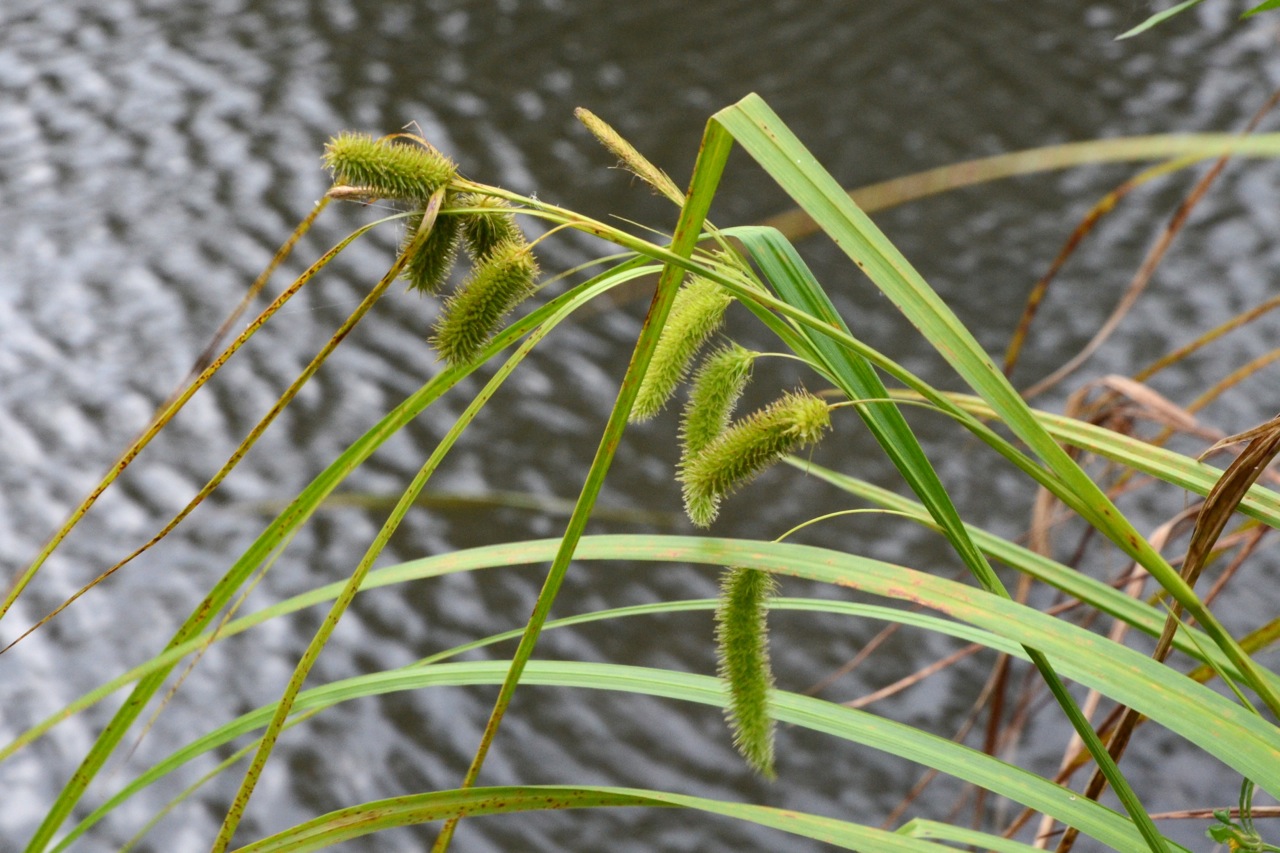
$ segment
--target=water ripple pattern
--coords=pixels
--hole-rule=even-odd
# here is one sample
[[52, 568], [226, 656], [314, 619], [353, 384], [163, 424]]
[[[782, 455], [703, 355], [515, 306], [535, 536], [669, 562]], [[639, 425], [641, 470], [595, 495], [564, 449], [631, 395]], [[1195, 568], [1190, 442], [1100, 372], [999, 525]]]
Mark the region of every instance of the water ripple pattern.
[[[327, 187], [318, 159], [325, 138], [344, 129], [386, 134], [410, 125], [457, 160], [466, 175], [587, 211], [671, 229], [677, 211], [622, 173], [571, 116], [578, 104], [595, 110], [683, 184], [707, 115], [751, 90], [760, 91], [841, 180], [853, 185], [1017, 148], [1105, 135], [1239, 128], [1280, 77], [1267, 29], [1234, 25], [1213, 2], [1170, 29], [1164, 44], [1111, 41], [1133, 18], [1133, 3], [973, 5], [963, 15], [932, 2], [568, 2], [564, 0], [284, 0], [6, 0], [0, 7], [0, 569], [17, 572], [171, 391], [272, 252]], [[156, 649], [282, 503], [375, 420], [440, 369], [425, 340], [438, 305], [393, 289], [212, 501], [166, 543], [0, 661], [0, 736], [7, 738]], [[588, 696], [541, 690], [521, 693], [486, 771], [485, 782], [582, 782], [662, 787], [869, 819], [890, 809], [915, 776], [909, 768], [788, 730], [779, 741], [779, 786], [761, 784], [737, 761], [718, 713], [622, 696]], [[155, 531], [213, 472], [389, 265], [399, 236], [385, 225], [314, 281], [190, 406], [51, 561], [0, 634], [6, 640]], [[630, 298], [566, 324], [514, 377], [441, 470], [433, 488], [467, 496], [502, 488], [564, 499], [575, 496], [630, 352], [646, 300]], [[258, 790], [245, 825], [246, 838], [353, 802], [457, 784], [476, 744], [491, 693], [459, 690], [384, 697], [330, 712], [281, 744], [280, 767]], [[1091, 169], [957, 194], [884, 214], [884, 227], [994, 349], [1008, 335], [1026, 289], [1086, 206], [1128, 172]], [[376, 591], [357, 603], [316, 673], [331, 680], [407, 661], [523, 622], [542, 579], [533, 569]], [[1153, 327], [1216, 321], [1259, 299], [1276, 264], [1276, 169], [1265, 165], [1224, 182], [1166, 286], [1143, 310]], [[318, 619], [314, 614], [270, 626], [208, 654], [134, 754], [90, 792], [93, 805], [191, 736], [277, 696]], [[466, 850], [744, 850], [779, 841], [725, 822], [631, 810], [598, 816], [558, 814], [464, 825]], [[1069, 272], [1042, 317], [1043, 341], [1070, 352], [1095, 328], [1152, 234], [1176, 190], [1121, 210]], [[250, 608], [346, 575], [382, 522], [386, 504], [322, 509], [255, 593]], [[707, 615], [548, 635], [544, 655], [713, 671]], [[77, 718], [0, 769], [0, 852], [28, 835], [110, 709]], [[412, 512], [388, 554], [401, 559], [505, 539], [557, 534], [564, 517], [513, 510], [438, 509]], [[572, 572], [557, 608], [568, 612], [715, 593], [711, 573], [686, 567], [617, 566]], [[601, 500], [609, 506], [678, 511], [672, 414], [630, 433]], [[781, 684], [801, 690], [850, 658], [877, 627], [808, 617], [775, 622]], [[392, 440], [348, 485], [363, 498], [394, 498], [480, 385], [474, 380]], [[804, 248], [869, 342], [889, 348], [911, 335], [832, 251], [813, 241]], [[226, 776], [157, 827], [141, 850], [202, 850], [236, 779]], [[743, 157], [735, 160], [713, 216], [723, 225], [775, 214], [786, 202]], [[962, 714], [982, 671], [959, 668], [883, 711], [907, 716], [932, 708], [943, 732]], [[946, 651], [938, 638], [912, 637], [837, 688], [855, 697]], [[180, 788], [176, 781], [120, 810], [76, 849], [115, 850]], [[908, 531], [885, 544], [855, 525], [841, 542], [866, 553], [928, 565], [949, 559], [932, 537]], [[387, 210], [351, 207], [324, 217], [273, 286], [277, 289], [352, 228]], [[1010, 534], [1027, 495], [1016, 481], [976, 492], [965, 516]], [[778, 517], [813, 515], [830, 495], [780, 472], [763, 480]], [[842, 453], [821, 461], [895, 483], [852, 427]], [[601, 250], [586, 237], [544, 243], [541, 265], [554, 273]], [[747, 493], [728, 507], [719, 534], [767, 535]], [[430, 831], [406, 829], [350, 849], [420, 850]], [[930, 379], [945, 377], [932, 352], [890, 350]], [[1104, 354], [1119, 371], [1140, 367], [1142, 354], [1117, 343]], [[1259, 404], [1243, 397], [1230, 413], [1246, 427]], [[766, 380], [784, 386], [799, 378], [770, 366]]]

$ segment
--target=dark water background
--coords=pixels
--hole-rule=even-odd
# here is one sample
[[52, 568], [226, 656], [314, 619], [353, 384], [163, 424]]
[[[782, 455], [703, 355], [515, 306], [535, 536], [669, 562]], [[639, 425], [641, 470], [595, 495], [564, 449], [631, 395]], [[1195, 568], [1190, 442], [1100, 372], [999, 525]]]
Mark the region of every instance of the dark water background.
[[[1235, 23], [1239, 3], [1214, 0], [1147, 37], [1117, 44], [1112, 37], [1149, 13], [1148, 3], [700, 2], [272, 2], [244, 0], [5, 0], [0, 7], [0, 564], [7, 575], [23, 565], [167, 395], [271, 253], [328, 185], [317, 160], [325, 138], [344, 128], [389, 133], [413, 121], [473, 177], [585, 211], [670, 228], [675, 211], [626, 178], [571, 116], [574, 106], [589, 106], [683, 183], [708, 114], [757, 90], [843, 183], [853, 186], [971, 157], [1098, 136], [1239, 129], [1280, 81], [1275, 16]], [[0, 728], [5, 740], [111, 675], [150, 656], [266, 522], [256, 506], [287, 500], [347, 444], [438, 369], [424, 339], [436, 305], [395, 291], [362, 325], [215, 498], [166, 543], [0, 661]], [[915, 767], [802, 731], [781, 732], [778, 785], [756, 781], [733, 753], [717, 712], [640, 698], [531, 689], [520, 693], [483, 775], [485, 784], [577, 782], [672, 789], [877, 822], [916, 781]], [[3, 629], [6, 640], [151, 534], [196, 491], [385, 269], [396, 237], [387, 230], [358, 246], [303, 294], [203, 392], [54, 557]], [[469, 761], [494, 692], [445, 689], [355, 702], [286, 735], [249, 809], [244, 839], [353, 802], [456, 785]], [[433, 489], [467, 495], [502, 489], [571, 499], [576, 493], [640, 324], [641, 300], [561, 329], [517, 374], [437, 475]], [[1009, 181], [911, 204], [876, 218], [991, 350], [1001, 351], [1027, 291], [1088, 205], [1133, 170], [1115, 166]], [[1271, 294], [1277, 262], [1280, 168], [1255, 161], [1227, 171], [1132, 316], [1081, 376], [1127, 371]], [[362, 597], [321, 659], [313, 682], [381, 669], [522, 623], [538, 591], [541, 569], [448, 578]], [[92, 803], [195, 734], [276, 697], [319, 618], [309, 613], [228, 643], [205, 658], [129, 761], [112, 763], [92, 791]], [[812, 850], [818, 845], [695, 814], [633, 810], [478, 819], [462, 826], [457, 850]], [[1185, 175], [1141, 191], [1110, 217], [1068, 268], [1040, 318], [1019, 379], [1025, 383], [1065, 359], [1097, 328], [1191, 178]], [[697, 614], [547, 635], [541, 655], [713, 671], [709, 618]], [[913, 415], [967, 519], [1015, 537], [1026, 525], [1030, 491], [942, 422]], [[106, 716], [95, 710], [0, 768], [0, 851], [19, 848]], [[255, 607], [347, 574], [382, 521], [384, 510], [340, 508], [319, 512], [252, 596]], [[802, 248], [860, 334], [930, 380], [957, 388], [932, 354], [832, 249], [814, 239]], [[559, 532], [564, 519], [513, 509], [413, 512], [383, 561]], [[1233, 803], [1238, 781], [1170, 738], [1147, 732], [1127, 762], [1152, 810]], [[582, 566], [570, 574], [556, 614], [715, 593], [715, 574], [701, 568]], [[677, 512], [672, 415], [630, 432], [601, 500], [605, 506]], [[879, 625], [782, 615], [772, 623], [780, 685], [801, 690], [850, 658]], [[777, 473], [729, 504], [718, 534], [775, 536], [796, 520], [848, 503], [792, 473]], [[396, 495], [469, 398], [455, 393], [414, 423], [350, 480], [352, 491]], [[829, 523], [810, 539], [942, 573], [956, 565], [932, 537], [887, 521]], [[978, 657], [876, 709], [949, 735], [974, 698], [991, 660]], [[1277, 323], [1268, 320], [1159, 378], [1156, 388], [1182, 404], [1231, 368], [1270, 350]], [[162, 822], [145, 850], [204, 850], [239, 776], [229, 774]], [[855, 698], [949, 651], [949, 642], [907, 632], [826, 695]], [[744, 156], [736, 156], [713, 214], [718, 224], [758, 221], [786, 203]], [[1275, 613], [1275, 561], [1262, 555], [1224, 606], [1230, 625], [1252, 628]], [[1268, 372], [1227, 395], [1203, 417], [1229, 433], [1271, 416], [1277, 407]], [[121, 809], [77, 849], [115, 850], [181, 786], [175, 781]], [[897, 487], [851, 417], [818, 458]], [[1012, 758], [1049, 773], [1065, 735], [1046, 713]], [[321, 221], [282, 280], [368, 215], [343, 209]], [[572, 237], [546, 245], [542, 266], [553, 273], [589, 259], [598, 246]], [[350, 849], [421, 850], [433, 832], [401, 830]], [[772, 366], [757, 380], [760, 399], [802, 377]], [[1153, 525], [1182, 504], [1174, 494], [1134, 506]], [[957, 786], [942, 783], [917, 813], [944, 817]], [[595, 530], [681, 532], [679, 517], [669, 526], [602, 522]], [[1210, 848], [1198, 823], [1170, 831], [1194, 849]], [[768, 343], [748, 322], [734, 322], [745, 343]], [[1120, 568], [1109, 556], [1092, 567], [1100, 577]]]

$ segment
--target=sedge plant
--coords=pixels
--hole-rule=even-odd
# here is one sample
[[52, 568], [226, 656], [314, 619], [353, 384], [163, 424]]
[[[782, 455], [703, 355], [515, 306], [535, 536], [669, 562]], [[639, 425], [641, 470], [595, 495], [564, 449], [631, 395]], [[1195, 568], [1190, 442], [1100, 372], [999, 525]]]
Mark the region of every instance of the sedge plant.
[[[464, 177], [450, 159], [418, 136], [339, 133], [322, 155], [335, 184], [298, 233], [331, 201], [383, 201], [399, 208], [328, 251], [228, 345], [170, 403], [9, 589], [0, 616], [22, 595], [61, 540], [147, 444], [285, 302], [355, 239], [373, 227], [402, 229], [397, 253], [366, 299], [194, 499], [158, 536], [99, 576], [103, 580], [170, 530], [215, 488], [392, 282], [441, 301], [437, 319], [425, 334], [444, 366], [358, 438], [284, 508], [196, 605], [166, 647], [0, 746], [0, 765], [67, 718], [106, 701], [117, 707], [24, 847], [33, 853], [73, 848], [107, 813], [188, 763], [246, 735], [251, 741], [217, 766], [240, 780], [210, 850], [311, 851], [396, 827], [436, 822], [435, 850], [446, 850], [463, 817], [563, 808], [665, 807], [707, 812], [856, 850], [941, 851], [958, 844], [1005, 851], [1035, 849], [996, 830], [914, 819], [893, 828], [675, 792], [579, 784], [480, 786], [484, 763], [519, 687], [532, 684], [652, 695], [723, 708], [731, 738], [751, 768], [785, 786], [774, 730], [778, 722], [809, 728], [858, 750], [880, 750], [965, 781], [1118, 851], [1180, 849], [1158, 829], [1149, 809], [1066, 684], [1081, 684], [1188, 742], [1240, 776], [1240, 806], [1207, 828], [1217, 840], [1265, 844], [1250, 811], [1254, 789], [1280, 797], [1280, 679], [1255, 656], [1275, 639], [1275, 630], [1238, 639], [1178, 569], [1135, 526], [1068, 448], [1093, 454], [1177, 488], [1213, 498], [1225, 473], [1206, 463], [1076, 419], [1032, 409], [938, 295], [761, 98], [751, 95], [711, 117], [686, 192], [593, 114], [579, 116], [616, 158], [680, 210], [670, 239], [640, 236], [608, 222]], [[558, 325], [618, 286], [656, 278], [651, 304], [563, 535], [550, 540], [498, 543], [377, 569], [374, 564], [441, 464], [497, 390]], [[788, 609], [908, 626], [958, 638], [1029, 664], [1122, 806], [1115, 811], [1051, 779], [912, 725], [778, 687], [770, 666], [769, 614]], [[481, 684], [500, 687], [468, 770], [453, 786], [351, 805], [258, 839], [238, 831], [282, 733], [345, 701], [392, 692]], [[397, 669], [326, 685], [308, 681], [337, 626], [360, 591], [456, 572], [491, 571], [530, 563], [547, 567], [537, 603], [524, 625]], [[86, 792], [109, 758], [125, 750], [142, 714], [176, 669], [215, 643], [310, 607], [325, 613], [276, 702], [213, 726], [88, 810]], [[265, 570], [348, 475], [398, 431], [483, 366], [494, 364], [487, 380], [429, 454], [346, 579], [245, 616], [234, 610], [238, 595]], [[1171, 620], [1160, 602], [1131, 597], [1058, 561], [965, 523], [904, 414], [908, 405], [942, 414], [1151, 576], [1182, 618]], [[937, 533], [970, 571], [967, 583], [822, 545], [711, 536], [719, 510], [765, 469], [781, 464]], [[690, 522], [711, 533], [662, 536], [586, 535], [585, 529], [625, 431], [657, 414], [687, 387], [680, 423], [678, 477]], [[602, 663], [534, 660], [541, 633], [587, 622], [645, 618], [688, 610], [713, 612], [720, 671], [714, 675]], [[865, 343], [840, 313], [792, 241], [803, 228], [827, 234], [953, 370], [966, 392], [942, 391]], [[549, 619], [569, 567], [611, 561], [696, 565], [724, 575], [719, 601], [678, 601]], [[984, 165], [989, 177], [1095, 159], [1178, 159], [1180, 164], [1228, 153], [1280, 155], [1280, 139], [1262, 134], [1120, 141]], [[732, 148], [741, 147], [799, 207], [786, 230], [770, 225], [717, 228], [706, 219]], [[1015, 601], [992, 566], [997, 564], [1150, 637], [1201, 668], [1189, 674], [1057, 615]], [[807, 458], [820, 443], [861, 429], [872, 435], [914, 498], [891, 492]], [[617, 249], [580, 283], [547, 288], [537, 256], [540, 243], [566, 228], [610, 242]], [[759, 322], [807, 375], [800, 386], [769, 388], [756, 374], [761, 356], [722, 335], [729, 310]], [[1206, 556], [1236, 508], [1263, 526], [1280, 526], [1280, 495], [1249, 479], [1222, 501], [1200, 552]], [[881, 604], [780, 596], [786, 576], [858, 591]], [[748, 382], [773, 399], [750, 413], [737, 411]], [[460, 658], [506, 640], [519, 641], [510, 657]], [[1236, 689], [1230, 697], [1204, 686], [1208, 677], [1221, 677]], [[970, 167], [950, 174], [953, 186], [974, 180]], [[531, 221], [547, 232], [534, 242], [525, 235]], [[919, 187], [900, 184], [899, 199], [919, 195]]]

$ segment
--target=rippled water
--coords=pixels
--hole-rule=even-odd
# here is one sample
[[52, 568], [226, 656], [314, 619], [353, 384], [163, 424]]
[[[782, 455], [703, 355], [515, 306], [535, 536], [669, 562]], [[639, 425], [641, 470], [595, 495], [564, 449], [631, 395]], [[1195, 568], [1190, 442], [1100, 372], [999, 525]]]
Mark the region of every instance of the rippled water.
[[[345, 128], [387, 132], [413, 122], [472, 176], [589, 212], [671, 227], [674, 211], [629, 181], [572, 118], [573, 106], [589, 106], [680, 180], [688, 173], [708, 114], [758, 90], [843, 183], [858, 185], [965, 158], [1068, 140], [1169, 131], [1238, 129], [1280, 81], [1274, 17], [1236, 25], [1230, 3], [1214, 0], [1149, 37], [1118, 44], [1111, 38], [1145, 13], [1132, 3], [712, 2], [177, 2], [173, 0], [6, 0], [0, 11], [0, 560], [7, 573], [24, 564], [181, 378], [231, 305], [327, 184], [317, 158], [325, 138]], [[290, 499], [338, 451], [438, 369], [424, 341], [435, 305], [397, 292], [384, 301], [267, 435], [221, 493], [180, 532], [1, 661], [4, 739], [157, 648], [265, 523], [256, 506]], [[780, 785], [756, 782], [735, 757], [716, 712], [640, 698], [531, 690], [520, 694], [484, 775], [485, 783], [578, 782], [675, 789], [865, 820], [889, 811], [916, 778], [900, 762], [792, 730], [781, 733]], [[5, 641], [158, 528], [204, 482], [386, 267], [395, 238], [388, 232], [356, 246], [225, 369], [58, 552], [5, 627]], [[245, 838], [354, 802], [457, 784], [493, 697], [490, 690], [433, 690], [338, 708], [288, 736], [251, 806]], [[1029, 285], [1091, 202], [1130, 172], [1113, 167], [1031, 178], [951, 194], [880, 215], [881, 224], [993, 351], [1002, 348]], [[629, 304], [564, 329], [517, 374], [436, 478], [435, 489], [463, 494], [500, 489], [573, 497], [637, 333], [640, 304]], [[1131, 372], [1168, 347], [1268, 296], [1277, 262], [1277, 168], [1255, 163], [1227, 172], [1160, 273], [1155, 289], [1085, 373]], [[522, 623], [541, 583], [538, 571], [445, 579], [363, 597], [320, 662], [315, 681], [379, 669]], [[92, 802], [202, 729], [275, 698], [318, 619], [312, 614], [211, 651], [125, 766], [104, 772]], [[624, 811], [476, 820], [461, 828], [458, 850], [808, 850], [809, 846], [723, 821], [666, 812]], [[1046, 372], [1095, 330], [1187, 183], [1141, 192], [1110, 218], [1073, 263], [1041, 316], [1021, 380]], [[709, 619], [691, 616], [547, 635], [544, 655], [712, 671]], [[97, 712], [63, 726], [0, 773], [0, 850], [18, 849], [105, 717]], [[254, 593], [252, 607], [346, 574], [382, 521], [384, 509], [323, 510]], [[396, 559], [559, 531], [563, 519], [508, 510], [441, 510], [412, 514], [390, 549]], [[571, 574], [556, 613], [714, 593], [714, 576], [688, 567], [581, 567]], [[862, 334], [928, 378], [948, 383], [937, 361], [827, 246], [813, 240], [804, 248]], [[783, 616], [773, 620], [780, 683], [801, 689], [846, 661], [878, 626]], [[673, 419], [632, 432], [602, 498], [610, 507], [679, 508], [671, 475]], [[1149, 804], [1155, 810], [1232, 801], [1235, 781], [1202, 767], [1172, 739], [1151, 739], [1129, 763], [1160, 778]], [[1015, 536], [1025, 524], [1027, 491], [940, 449], [938, 463], [974, 521]], [[412, 425], [352, 478], [352, 490], [396, 494], [467, 400], [459, 394]], [[789, 475], [731, 504], [718, 533], [771, 536], [833, 497]], [[975, 696], [988, 661], [965, 663], [880, 709], [948, 732]], [[202, 850], [237, 779], [227, 776], [157, 827], [145, 850]], [[1274, 322], [1162, 377], [1159, 389], [1178, 401], [1270, 347]], [[713, 213], [718, 224], [755, 221], [786, 206], [764, 177], [739, 156]], [[925, 568], [954, 565], [931, 537], [905, 530], [885, 541], [857, 522], [823, 540]], [[917, 635], [893, 645], [829, 695], [855, 697], [943, 653], [946, 642]], [[1206, 421], [1232, 432], [1274, 413], [1268, 387], [1255, 380], [1206, 412]], [[181, 786], [176, 782], [122, 809], [79, 849], [114, 850]], [[822, 460], [895, 483], [852, 425]], [[282, 279], [366, 218], [365, 210], [327, 215]], [[571, 238], [547, 245], [542, 265], [553, 271], [584, 261], [599, 247]], [[1056, 758], [1060, 734], [1047, 723], [1021, 755], [1043, 771]], [[1250, 627], [1275, 612], [1274, 596], [1232, 601], [1232, 618]], [[419, 850], [431, 832], [401, 831], [351, 849]], [[925, 435], [955, 440], [946, 425], [921, 420]], [[1199, 825], [1177, 836], [1203, 848]], [[924, 809], [947, 808], [946, 785]], [[663, 530], [615, 522], [599, 529]]]

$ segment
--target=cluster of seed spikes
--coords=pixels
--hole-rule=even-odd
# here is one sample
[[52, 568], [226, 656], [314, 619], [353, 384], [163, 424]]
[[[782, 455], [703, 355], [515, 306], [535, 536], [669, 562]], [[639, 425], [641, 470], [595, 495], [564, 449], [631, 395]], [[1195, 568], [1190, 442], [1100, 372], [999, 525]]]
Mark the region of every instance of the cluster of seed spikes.
[[[830, 426], [829, 405], [805, 390], [787, 393], [773, 403], [731, 424], [732, 413], [752, 370], [755, 355], [731, 341], [711, 353], [697, 370], [681, 420], [682, 453], [679, 468], [687, 514], [698, 527], [708, 527], [715, 520], [722, 500], [789, 453], [815, 444]], [[690, 371], [691, 365], [706, 342], [720, 327], [732, 297], [724, 287], [706, 278], [695, 275], [678, 291], [633, 406], [632, 420], [645, 420], [659, 413]]]
[[[755, 355], [731, 341], [713, 351], [696, 371], [681, 421], [681, 458], [679, 469], [687, 512], [694, 523], [704, 528], [714, 521], [723, 498], [789, 453], [817, 442], [830, 426], [829, 405], [804, 391], [785, 394], [780, 400], [734, 423], [733, 412], [752, 371]], [[772, 576], [758, 568], [726, 568], [715, 622], [719, 671], [729, 693], [726, 714], [735, 745], [748, 764], [769, 779], [774, 777], [774, 723], [767, 704], [774, 681], [769, 658], [766, 614], [775, 586]], [[632, 420], [647, 420], [661, 411], [689, 371], [699, 351], [720, 327], [732, 297], [725, 288], [705, 277], [693, 276], [677, 294], [632, 409]], [[599, 118], [580, 108], [576, 116], [625, 167], [679, 206], [685, 198], [671, 180]], [[753, 279], [739, 257], [727, 251], [712, 258], [717, 268], [742, 272], [746, 281]]]
[[[723, 498], [792, 451], [815, 443], [831, 425], [828, 404], [804, 391], [793, 393], [733, 424], [732, 414], [752, 371], [755, 355], [731, 341], [713, 351], [696, 372], [681, 421], [681, 459], [679, 467], [687, 512], [694, 523], [705, 528], [714, 521]], [[748, 764], [767, 778], [774, 777], [774, 723], [767, 704], [774, 681], [769, 658], [766, 614], [775, 586], [771, 576], [757, 568], [726, 568], [715, 622], [719, 671], [729, 692], [726, 714], [735, 745]], [[694, 275], [677, 294], [633, 406], [632, 420], [646, 420], [660, 412], [689, 371], [700, 349], [717, 332], [733, 296], [711, 279]], [[685, 198], [671, 180], [599, 118], [579, 108], [576, 116], [628, 169], [679, 206]], [[727, 252], [712, 258], [717, 268], [745, 273], [743, 280], [752, 280], [750, 272], [737, 255]]]
[[324, 164], [332, 173], [336, 184], [350, 188], [350, 194], [405, 202], [418, 210], [409, 216], [401, 252], [411, 249], [425, 218], [423, 208], [435, 192], [446, 189], [445, 201], [426, 237], [406, 260], [403, 273], [412, 290], [434, 295], [443, 290], [457, 258], [460, 243], [472, 262], [469, 274], [455, 292], [447, 298], [433, 328], [432, 343], [445, 361], [452, 365], [470, 361], [483, 349], [505, 317], [534, 291], [539, 269], [526, 238], [515, 222], [512, 206], [502, 199], [477, 193], [456, 193], [447, 191], [457, 174], [456, 165], [437, 150], [415, 138], [408, 141], [377, 139], [367, 134], [343, 133], [333, 138], [325, 147]]
[[[750, 375], [755, 355], [732, 342], [712, 353], [697, 372], [681, 422], [682, 453], [679, 469], [688, 516], [701, 528], [713, 523], [722, 499], [787, 454], [817, 442], [830, 425], [829, 408], [821, 399], [802, 391], [786, 394], [777, 402], [731, 425], [733, 410]], [[724, 314], [734, 298], [724, 287], [704, 276], [692, 276], [677, 294], [630, 413], [633, 421], [645, 421], [659, 413], [685, 378], [700, 350], [722, 325]], [[603, 120], [581, 107], [574, 113], [588, 130], [635, 175], [679, 206], [686, 199], [668, 176], [650, 162]], [[713, 267], [743, 273], [742, 279], [755, 281], [739, 255], [727, 250], [712, 257]]]
[[[705, 528], [715, 520], [722, 500], [787, 454], [816, 443], [830, 427], [829, 405], [806, 391], [791, 392], [758, 411], [733, 422], [733, 412], [752, 371], [756, 354], [730, 341], [710, 352], [694, 375], [680, 424], [681, 454], [678, 477], [682, 483], [686, 510], [693, 523]], [[726, 568], [716, 619], [716, 640], [720, 674], [728, 689], [726, 715], [736, 748], [748, 764], [767, 778], [774, 777], [774, 724], [767, 703], [774, 681], [769, 658], [766, 613], [776, 585], [769, 574], [756, 568]], [[732, 297], [723, 287], [706, 278], [695, 276], [677, 294], [633, 408], [633, 420], [645, 420], [659, 412], [687, 375], [700, 350], [719, 328]]]
[[[682, 423], [683, 455], [680, 470], [687, 512], [696, 524], [707, 527], [716, 516], [721, 499], [790, 452], [818, 441], [830, 424], [829, 407], [822, 399], [802, 391], [791, 393], [730, 425], [733, 405], [750, 375], [753, 354], [732, 343], [712, 354], [696, 375]], [[769, 573], [754, 568], [730, 568], [725, 571], [716, 618], [716, 635], [719, 672], [729, 690], [726, 714], [734, 744], [747, 763], [768, 779], [774, 777], [774, 723], [768, 708], [768, 698], [774, 682], [768, 648], [766, 612], [775, 585]]]
[[[376, 139], [364, 134], [342, 133], [327, 144], [323, 161], [348, 197], [389, 199], [409, 204], [417, 212], [410, 217], [402, 252], [414, 246], [428, 200], [442, 188], [448, 193], [430, 232], [406, 261], [404, 274], [413, 289], [433, 294], [442, 290], [455, 261], [459, 244], [466, 246], [472, 269], [463, 284], [447, 299], [434, 327], [433, 343], [446, 361], [454, 365], [474, 359], [509, 312], [533, 292], [538, 271], [528, 243], [515, 223], [511, 206], [494, 196], [448, 192], [456, 176], [456, 164], [421, 140]], [[830, 427], [829, 406], [804, 390], [785, 394], [779, 400], [734, 423], [733, 411], [752, 370], [755, 354], [731, 342], [710, 353], [696, 373], [680, 426], [682, 451], [679, 469], [687, 512], [694, 523], [705, 528], [716, 519], [721, 500], [787, 454], [816, 443]], [[773, 777], [773, 722], [767, 707], [773, 680], [768, 651], [766, 612], [775, 585], [768, 573], [752, 568], [727, 568], [715, 621], [720, 670], [729, 690], [727, 715], [737, 748], [750, 765], [767, 777]], [[661, 411], [680, 383], [685, 380], [698, 353], [719, 328], [732, 296], [719, 283], [696, 275], [678, 293], [633, 408], [633, 420], [649, 419]], [[591, 132], [632, 171], [678, 205], [684, 200], [676, 185], [598, 118], [581, 109], [577, 114]], [[743, 269], [740, 258], [727, 253], [713, 259], [717, 267]]]

